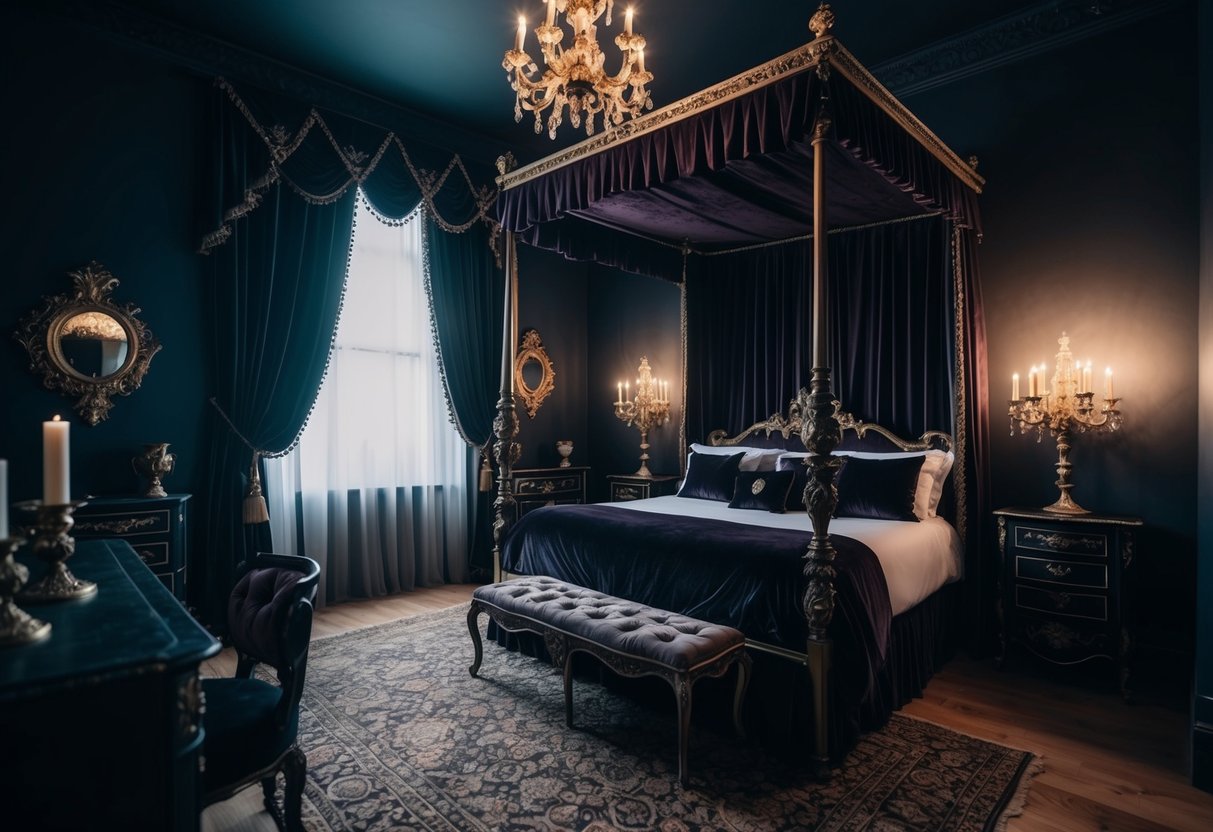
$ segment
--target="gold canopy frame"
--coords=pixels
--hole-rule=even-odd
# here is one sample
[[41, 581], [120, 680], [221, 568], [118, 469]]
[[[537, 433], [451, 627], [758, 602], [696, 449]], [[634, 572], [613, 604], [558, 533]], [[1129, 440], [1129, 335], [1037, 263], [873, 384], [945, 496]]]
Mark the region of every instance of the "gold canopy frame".
[[[827, 777], [831, 767], [829, 736], [830, 690], [833, 644], [827, 632], [836, 606], [834, 551], [828, 528], [838, 500], [833, 478], [842, 460], [834, 455], [846, 423], [833, 394], [827, 358], [825, 299], [828, 252], [828, 231], [824, 146], [834, 139], [829, 99], [823, 84], [811, 133], [812, 165], [812, 297], [813, 334], [811, 382], [799, 391], [791, 406], [800, 417], [796, 426], [808, 453], [808, 481], [804, 500], [814, 533], [803, 560], [807, 588], [802, 602], [809, 634], [804, 655], [790, 654], [805, 663], [810, 675], [814, 732], [810, 761], [818, 777]], [[868, 98], [967, 187], [979, 194], [986, 183], [971, 164], [965, 162], [904, 106], [830, 33], [835, 15], [824, 1], [808, 23], [816, 38], [799, 48], [683, 99], [511, 172], [512, 156], [499, 158], [497, 183], [503, 192], [796, 74], [813, 70], [825, 81], [835, 71]], [[509, 474], [519, 452], [514, 439], [519, 431], [512, 386], [517, 320], [517, 274], [514, 231], [506, 231], [505, 335], [503, 342], [501, 392], [494, 427], [497, 438], [494, 449], [500, 472], [494, 508], [494, 580], [502, 580], [501, 545], [514, 514]], [[956, 331], [957, 359], [955, 383], [958, 426], [965, 417], [963, 354], [964, 340], [958, 323]], [[956, 442], [958, 519], [963, 523], [965, 436], [959, 429]], [[953, 230], [953, 269], [959, 269], [958, 234]], [[963, 293], [956, 296], [957, 322], [964, 306]]]

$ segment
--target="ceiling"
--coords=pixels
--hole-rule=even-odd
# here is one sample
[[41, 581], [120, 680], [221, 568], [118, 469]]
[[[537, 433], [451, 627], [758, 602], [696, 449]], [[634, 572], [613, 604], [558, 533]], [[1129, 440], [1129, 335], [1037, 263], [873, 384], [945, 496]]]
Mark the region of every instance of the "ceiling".
[[[200, 0], [124, 0], [124, 4], [212, 37], [261, 54], [512, 146], [524, 162], [585, 137], [566, 123], [556, 141], [534, 135], [530, 120], [513, 122], [513, 97], [500, 64], [504, 50], [511, 46], [518, 14], [525, 15], [532, 30], [544, 12], [543, 0]], [[648, 86], [657, 108], [781, 54], [812, 39], [806, 25], [817, 4], [806, 0], [618, 0], [610, 32], [616, 32], [629, 1], [635, 8], [635, 30], [647, 37], [646, 64], [656, 79]], [[861, 61], [872, 66], [1032, 4], [1021, 0], [918, 0], [835, 0], [836, 35]], [[611, 71], [618, 60], [599, 20], [600, 37]], [[527, 35], [532, 56], [538, 56], [533, 35]]]

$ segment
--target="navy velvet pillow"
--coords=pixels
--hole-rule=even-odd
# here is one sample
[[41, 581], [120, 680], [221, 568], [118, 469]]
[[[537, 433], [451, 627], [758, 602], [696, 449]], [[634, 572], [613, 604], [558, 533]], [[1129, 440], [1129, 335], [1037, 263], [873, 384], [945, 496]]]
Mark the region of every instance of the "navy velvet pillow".
[[834, 516], [907, 521], [919, 521], [913, 510], [919, 475], [925, 456], [883, 459], [848, 458], [838, 478], [839, 501]]
[[762, 510], [777, 513], [785, 513], [788, 496], [794, 480], [794, 473], [789, 471], [740, 472], [735, 480], [733, 496], [727, 508]]
[[687, 476], [677, 496], [722, 501], [728, 501], [732, 498], [734, 481], [738, 474], [740, 462], [745, 453], [729, 455], [716, 455], [700, 454], [692, 452], [689, 457]]
[[777, 471], [793, 473], [793, 480], [788, 492], [785, 503], [786, 511], [804, 511], [805, 507], [803, 498], [808, 479], [808, 469], [803, 458], [780, 458], [777, 463]]

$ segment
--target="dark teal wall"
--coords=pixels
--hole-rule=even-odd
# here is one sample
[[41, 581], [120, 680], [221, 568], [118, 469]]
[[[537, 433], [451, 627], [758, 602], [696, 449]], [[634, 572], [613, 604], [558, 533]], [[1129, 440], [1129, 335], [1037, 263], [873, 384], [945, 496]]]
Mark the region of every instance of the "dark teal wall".
[[[202, 260], [193, 253], [197, 241], [194, 206], [204, 82], [69, 27], [20, 14], [6, 15], [4, 134], [8, 143], [0, 188], [9, 208], [0, 236], [7, 274], [0, 298], [0, 366], [4, 403], [0, 411], [0, 456], [10, 459], [11, 492], [15, 499], [41, 497], [41, 422], [57, 412], [72, 420], [72, 495], [133, 493], [139, 483], [129, 462], [145, 441], [169, 441], [177, 455], [177, 470], [165, 483], [172, 492], [197, 492], [200, 486], [202, 417], [207, 387], [207, 360], [203, 347]], [[70, 290], [68, 272], [96, 259], [121, 280], [114, 297], [143, 307], [141, 316], [163, 344], [141, 388], [128, 397], [117, 397], [109, 419], [93, 428], [75, 415], [72, 400], [46, 390], [27, 368], [27, 352], [9, 337], [19, 319], [45, 296]]]
[[1076, 501], [1094, 511], [1143, 517], [1147, 524], [1134, 565], [1143, 645], [1178, 652], [1174, 664], [1184, 666], [1192, 648], [1196, 519], [1196, 408], [1193, 401], [1197, 364], [1197, 164], [1195, 3], [1150, 18], [1149, 30], [1169, 33], [1166, 38], [1142, 38], [1140, 28], [1124, 27], [906, 99], [907, 105], [961, 154], [976, 153], [989, 184], [981, 199], [986, 235], [980, 254], [989, 341], [993, 504], [1043, 506], [1055, 500], [1056, 444], [1047, 437], [1038, 446], [1033, 436], [1010, 436], [1006, 411], [1012, 374], [1044, 359], [1052, 366], [1062, 330], [1069, 333], [1076, 356], [1113, 366], [1125, 422], [1119, 435], [1077, 435], [1071, 454]]
[[1195, 701], [1193, 710], [1194, 726], [1193, 781], [1202, 788], [1213, 792], [1213, 6], [1203, 3], [1199, 15], [1199, 108], [1201, 147], [1200, 174], [1200, 292], [1199, 323], [1200, 338], [1199, 399], [1198, 512], [1199, 524]]
[[679, 434], [683, 401], [681, 388], [682, 362], [680, 331], [680, 287], [665, 280], [634, 275], [595, 265], [590, 269], [588, 330], [590, 347], [588, 364], [587, 419], [592, 441], [591, 456], [598, 499], [606, 500], [606, 475], [634, 473], [639, 468], [640, 432], [616, 418], [612, 404], [617, 394], [617, 381], [631, 380], [634, 390], [640, 358], [647, 357], [655, 377], [671, 380], [671, 422], [650, 432], [649, 469], [655, 474], [680, 474]]
[[569, 461], [576, 465], [588, 465], [586, 410], [587, 302], [587, 264], [571, 262], [556, 254], [524, 246], [519, 246], [519, 305], [518, 316], [519, 338], [528, 329], [538, 330], [555, 370], [555, 389], [532, 418], [518, 405], [522, 451], [518, 467], [551, 467], [559, 464], [560, 458], [554, 447], [558, 439], [573, 439], [574, 449]]

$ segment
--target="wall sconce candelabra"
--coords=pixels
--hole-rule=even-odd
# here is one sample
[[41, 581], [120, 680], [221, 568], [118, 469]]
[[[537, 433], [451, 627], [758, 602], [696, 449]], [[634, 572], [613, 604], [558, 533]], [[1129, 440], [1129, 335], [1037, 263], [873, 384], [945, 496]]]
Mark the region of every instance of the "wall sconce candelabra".
[[1122, 417], [1117, 405], [1121, 398], [1114, 397], [1113, 376], [1110, 366], [1105, 373], [1105, 389], [1101, 407], [1096, 410], [1092, 385], [1092, 362], [1088, 361], [1085, 366], [1075, 362], [1069, 347], [1070, 338], [1063, 332], [1058, 341], [1060, 349], [1056, 356], [1056, 367], [1050, 385], [1046, 384], [1046, 365], [1031, 367], [1028, 378], [1028, 396], [1020, 398], [1020, 379], [1018, 373], [1012, 375], [1012, 396], [1009, 406], [1011, 436], [1018, 429], [1021, 435], [1035, 427], [1038, 443], [1047, 429], [1056, 439], [1058, 454], [1056, 486], [1061, 490], [1058, 500], [1043, 510], [1060, 514], [1085, 514], [1090, 512], [1077, 504], [1069, 494], [1074, 485], [1069, 481], [1073, 465], [1068, 460], [1071, 434], [1091, 431], [1110, 432], [1120, 429]]
[[641, 464], [635, 476], [650, 478], [654, 476], [648, 467], [649, 453], [648, 432], [668, 422], [670, 413], [669, 382], [654, 379], [646, 357], [642, 357], [638, 369], [637, 388], [633, 398], [629, 383], [618, 382], [617, 399], [614, 403], [615, 415], [629, 426], [635, 426], [641, 433]]

